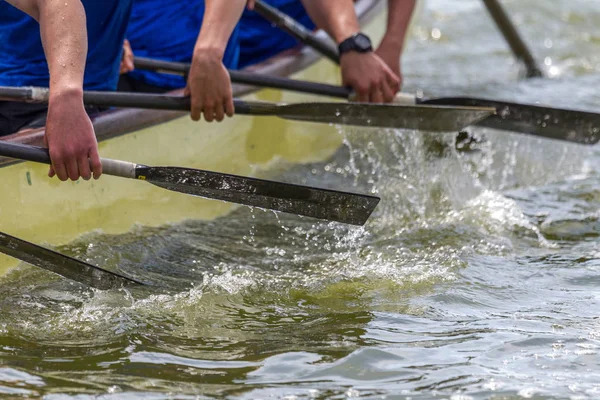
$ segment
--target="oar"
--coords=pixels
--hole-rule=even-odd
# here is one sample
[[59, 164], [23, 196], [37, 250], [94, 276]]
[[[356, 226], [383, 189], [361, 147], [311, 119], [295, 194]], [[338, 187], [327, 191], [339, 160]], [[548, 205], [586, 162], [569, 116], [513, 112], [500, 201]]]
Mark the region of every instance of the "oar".
[[519, 34], [516, 28], [498, 0], [482, 0], [502, 34], [509, 45], [515, 57], [523, 63], [527, 69], [527, 78], [538, 77], [542, 77], [543, 75], [532, 54], [524, 41]]
[[[350, 103], [332, 102], [328, 103], [318, 102], [287, 104], [277, 104], [265, 102], [246, 101], [234, 99], [235, 113], [259, 116], [275, 116], [286, 119], [321, 123], [390, 128], [419, 130], [437, 132], [446, 132], [459, 130], [493, 114], [494, 110], [490, 108], [407, 105], [399, 106], [383, 104]], [[84, 103], [94, 106], [189, 111], [191, 106], [190, 98], [186, 97], [154, 94], [121, 92], [100, 92], [86, 91], [84, 95]], [[0, 87], [0, 100], [47, 103], [49, 98], [49, 90], [45, 88], [29, 87]]]
[[502, 130], [525, 133], [541, 137], [560, 140], [587, 145], [592, 145], [598, 142], [600, 138], [600, 114], [590, 112], [533, 105], [467, 97], [450, 97], [427, 99], [418, 99], [412, 96], [418, 104], [467, 106], [492, 107], [496, 109], [496, 114], [477, 123], [477, 125]]
[[265, 3], [261, 0], [256, 0], [255, 10], [270, 22], [274, 24], [284, 31], [289, 34], [302, 43], [311, 47], [322, 55], [339, 64], [339, 54], [338, 49], [332, 46], [331, 42], [326, 41], [291, 17], [279, 10]]
[[[265, 87], [312, 94], [327, 96], [349, 100], [351, 95], [351, 90], [347, 88], [338, 86], [314, 82], [297, 80], [275, 76], [256, 73], [238, 70], [228, 70], [232, 82], [235, 83], [260, 87]], [[160, 73], [182, 76], [186, 76], [190, 69], [190, 63], [173, 62], [140, 57], [135, 57], [134, 62], [135, 68]]]
[[[102, 159], [103, 172], [109, 175], [141, 180], [171, 191], [289, 213], [332, 221], [363, 226], [381, 199], [374, 196], [344, 192], [297, 185], [188, 168], [172, 167], [151, 167], [118, 160]], [[48, 149], [0, 141], [0, 156], [42, 163], [50, 164]]]
[[[502, 101], [467, 97], [448, 97], [425, 99], [402, 93], [398, 100], [414, 104], [457, 106], [492, 107], [496, 110], [496, 114], [477, 122], [476, 125], [514, 132], [524, 133], [542, 137], [582, 144], [595, 144], [600, 138], [600, 114], [596, 113]], [[240, 83], [333, 97], [348, 99], [351, 94], [351, 90], [343, 87], [306, 81], [302, 81], [241, 71], [230, 71], [232, 81]], [[146, 69], [158, 72], [182, 75], [189, 71], [189, 64], [147, 59], [143, 58], [135, 58], [136, 68]]]
[[[459, 97], [432, 99], [416, 99], [410, 95], [408, 103], [425, 104], [489, 106], [496, 109], [496, 115], [480, 121], [478, 125], [486, 126], [509, 131], [525, 133], [543, 137], [583, 144], [595, 144], [600, 139], [600, 118], [599, 114], [566, 109], [561, 109], [475, 98]], [[271, 7], [268, 12], [262, 13], [265, 18], [279, 26], [285, 25], [285, 30], [296, 38], [325, 56], [331, 48], [328, 43], [310, 31], [293, 19], [275, 8]], [[529, 73], [535, 76], [535, 62], [513, 26], [512, 41], [515, 48], [527, 64]], [[496, 0], [488, 0], [485, 5], [491, 7], [490, 12], [505, 28], [512, 23]], [[303, 39], [308, 35], [312, 36], [310, 42]], [[516, 44], [519, 39], [522, 45]], [[504, 19], [499, 15], [504, 13]]]
[[326, 43], [313, 32], [309, 30], [286, 14], [260, 0], [256, 0], [255, 7], [255, 11], [287, 33], [301, 42], [314, 48], [318, 48], [320, 53], [336, 63], [339, 63], [339, 54], [337, 49], [330, 43]]
[[[266, 19], [277, 26], [281, 29], [306, 45], [310, 46], [324, 56], [339, 64], [339, 55], [337, 49], [328, 42], [323, 39], [283, 12], [267, 4], [260, 0], [256, 0], [255, 10]], [[506, 12], [497, 0], [482, 0], [516, 57], [525, 64], [527, 71], [527, 77], [541, 77], [543, 75], [534, 58]]]
[[103, 269], [62, 254], [31, 243], [4, 233], [0, 232], [0, 252], [32, 265], [52, 272], [67, 278], [95, 288], [105, 290], [119, 288], [125, 286], [144, 285], [143, 283], [128, 277], [112, 272]]

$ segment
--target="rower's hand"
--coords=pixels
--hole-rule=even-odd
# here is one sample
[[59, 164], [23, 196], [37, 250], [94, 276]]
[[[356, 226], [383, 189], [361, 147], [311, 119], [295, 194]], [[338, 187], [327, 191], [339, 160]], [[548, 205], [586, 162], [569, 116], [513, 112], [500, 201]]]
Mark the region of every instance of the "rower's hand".
[[102, 173], [102, 167], [99, 156], [97, 142], [93, 126], [85, 110], [81, 91], [73, 91], [50, 96], [50, 100], [44, 140], [49, 150], [52, 163], [49, 172], [50, 177], [56, 176], [62, 181], [70, 180], [75, 181], [81, 178], [89, 180], [93, 174], [94, 179], [98, 179]]
[[400, 80], [400, 88], [402, 87], [403, 79], [401, 69], [401, 48], [399, 49], [395, 46], [386, 44], [385, 42], [382, 42], [379, 47], [375, 50], [375, 54], [381, 58], [391, 70]]
[[230, 117], [234, 116], [234, 107], [231, 80], [228, 72], [226, 68], [223, 64], [221, 55], [214, 53], [209, 50], [195, 52], [189, 74], [187, 85], [184, 92], [186, 96], [191, 96], [191, 118], [195, 121], [199, 121], [202, 114], [207, 122], [218, 121], [222, 121], [226, 115]]
[[135, 69], [134, 60], [134, 54], [131, 47], [130, 42], [126, 39], [124, 40], [122, 57], [120, 65], [120, 74], [125, 74], [130, 72]]
[[352, 51], [342, 55], [340, 59], [340, 63], [342, 71], [342, 81], [344, 86], [350, 87], [355, 91], [356, 95], [355, 101], [361, 102], [382, 103], [388, 103], [393, 101], [395, 94], [400, 90], [400, 79], [386, 64], [380, 57], [373, 52], [365, 53], [360, 53]]
[[255, 7], [256, 1], [257, 0], [248, 0], [247, 3], [247, 9], [251, 11], [253, 11]]

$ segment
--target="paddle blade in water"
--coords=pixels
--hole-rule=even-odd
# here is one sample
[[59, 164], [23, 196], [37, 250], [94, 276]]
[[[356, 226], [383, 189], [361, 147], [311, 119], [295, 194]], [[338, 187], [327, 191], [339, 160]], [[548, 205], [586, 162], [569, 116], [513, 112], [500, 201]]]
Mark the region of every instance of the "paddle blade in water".
[[315, 122], [340, 124], [360, 126], [418, 130], [436, 132], [450, 132], [459, 130], [476, 123], [494, 114], [495, 110], [491, 108], [475, 107], [456, 107], [416, 105], [375, 104], [359, 103], [300, 103], [296, 104], [283, 105], [278, 115], [283, 118]]
[[378, 197], [296, 185], [193, 169], [174, 167], [144, 167], [136, 168], [137, 177], [160, 187], [177, 192], [241, 204], [256, 207], [355, 225], [363, 225], [367, 220], [379, 202]]
[[126, 277], [83, 262], [62, 254], [0, 232], [0, 251], [10, 256], [37, 267], [45, 269], [67, 278], [95, 288], [105, 290], [135, 285], [143, 285], [142, 283]]
[[600, 114], [581, 111], [498, 101], [492, 100], [462, 97], [428, 99], [422, 103], [427, 104], [435, 104], [492, 107], [496, 109], [497, 114], [481, 121], [477, 125], [503, 130], [526, 133], [547, 138], [561, 140], [583, 144], [596, 144], [600, 138]]

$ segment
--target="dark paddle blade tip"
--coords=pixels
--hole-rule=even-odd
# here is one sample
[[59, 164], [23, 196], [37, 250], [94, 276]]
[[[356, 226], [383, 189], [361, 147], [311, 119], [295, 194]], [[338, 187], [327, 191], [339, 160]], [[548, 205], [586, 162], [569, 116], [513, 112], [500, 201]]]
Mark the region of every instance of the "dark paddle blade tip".
[[141, 286], [146, 285], [139, 281], [114, 272], [109, 271], [62, 254], [9, 235], [4, 233], [0, 233], [0, 251], [12, 257], [37, 267], [53, 272], [66, 278], [83, 284], [91, 287], [103, 290], [116, 289], [133, 286]]
[[379, 197], [364, 195], [356, 195], [355, 199], [349, 200], [347, 207], [340, 207], [339, 215], [340, 217], [337, 222], [360, 226], [364, 226], [379, 203], [381, 199]]

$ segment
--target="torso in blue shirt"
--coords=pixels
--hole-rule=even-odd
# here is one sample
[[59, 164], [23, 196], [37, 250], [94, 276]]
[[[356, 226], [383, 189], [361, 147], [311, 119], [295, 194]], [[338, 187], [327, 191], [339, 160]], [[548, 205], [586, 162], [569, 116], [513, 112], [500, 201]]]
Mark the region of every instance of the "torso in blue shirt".
[[[145, 57], [170, 61], [191, 63], [194, 48], [200, 31], [205, 7], [203, 0], [134, 0], [134, 4], [127, 35], [135, 56]], [[174, 88], [181, 88], [185, 86], [185, 80], [181, 77], [140, 70], [136, 70], [128, 74], [133, 78], [155, 86], [169, 89]], [[238, 29], [236, 28], [231, 37], [222, 62], [229, 68], [236, 68], [239, 54]]]
[[[257, 13], [246, 10], [244, 13], [240, 23], [240, 52], [239, 67], [241, 68], [261, 62], [281, 52], [290, 49], [300, 43], [295, 39]], [[314, 30], [315, 26], [307, 14], [304, 8], [299, 0], [266, 0], [266, 3], [278, 9], [296, 20], [309, 29]], [[336, 1], [334, 0], [322, 0], [325, 1]]]
[[[123, 41], [131, 8], [132, 0], [82, 0], [86, 12], [88, 39], [88, 54], [85, 73], [84, 86], [85, 90], [115, 90], [118, 80]], [[0, 0], [0, 85], [7, 86], [49, 86], [49, 73], [41, 41], [39, 25], [35, 20], [6, 2]]]

